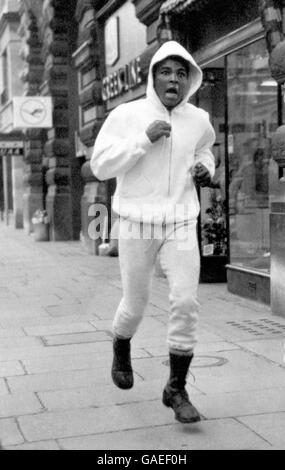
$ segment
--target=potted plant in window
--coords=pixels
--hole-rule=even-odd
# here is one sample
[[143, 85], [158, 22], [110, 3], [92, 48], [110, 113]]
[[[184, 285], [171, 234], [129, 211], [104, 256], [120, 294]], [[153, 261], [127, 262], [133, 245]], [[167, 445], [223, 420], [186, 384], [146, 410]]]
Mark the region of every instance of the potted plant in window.
[[204, 218], [202, 221], [201, 240], [202, 250], [202, 261], [204, 269], [201, 272], [201, 282], [226, 282], [226, 276], [227, 250], [227, 240], [226, 217], [224, 203], [220, 194], [219, 194], [213, 189], [210, 194], [210, 206], [206, 209]]

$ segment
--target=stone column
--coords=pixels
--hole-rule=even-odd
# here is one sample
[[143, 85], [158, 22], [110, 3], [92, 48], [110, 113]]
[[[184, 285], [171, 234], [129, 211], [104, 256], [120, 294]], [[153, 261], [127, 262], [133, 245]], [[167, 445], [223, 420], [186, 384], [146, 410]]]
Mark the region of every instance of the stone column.
[[71, 155], [69, 129], [68, 100], [69, 99], [68, 76], [71, 52], [70, 38], [73, 31], [72, 18], [72, 5], [64, 0], [45, 0], [42, 15], [42, 30], [43, 44], [42, 55], [44, 63], [44, 69], [43, 84], [40, 89], [43, 96], [51, 96], [53, 104], [53, 128], [47, 131], [47, 139], [44, 149], [45, 154], [48, 159], [48, 169], [46, 175], [46, 181], [48, 188], [46, 199], [46, 207], [50, 220], [50, 240], [72, 240], [72, 208], [71, 185]]
[[92, 219], [94, 222], [94, 204], [100, 204], [107, 205], [108, 193], [108, 186], [106, 182], [99, 182], [93, 174], [90, 168], [90, 159], [95, 139], [103, 122], [104, 112], [101, 95], [101, 86], [102, 70], [104, 58], [104, 43], [102, 34], [95, 18], [96, 12], [96, 6], [99, 2], [92, 0], [79, 0], [77, 4], [76, 13], [76, 18], [78, 25], [77, 50], [73, 53], [74, 65], [77, 71], [79, 90], [79, 118], [78, 141], [79, 154], [81, 151], [86, 160], [81, 169], [81, 173], [84, 183], [84, 191], [81, 201], [81, 239], [88, 252], [92, 254], [98, 254], [98, 247], [101, 241], [98, 237], [95, 237], [92, 228]]
[[[43, 188], [42, 167], [44, 131], [40, 129], [28, 129], [25, 131], [27, 139], [24, 156], [24, 174], [23, 183], [24, 187], [23, 204], [23, 223], [25, 231], [29, 233], [34, 229], [31, 220], [34, 212], [38, 209], [43, 209]], [[19, 30], [19, 34], [22, 39], [22, 47], [20, 52], [22, 59], [27, 63], [20, 77], [24, 83], [25, 95], [33, 96], [39, 94], [39, 87], [42, 79], [43, 71], [43, 65], [41, 57], [41, 44], [36, 14], [32, 9], [32, 2], [22, 1], [20, 10], [21, 20]]]

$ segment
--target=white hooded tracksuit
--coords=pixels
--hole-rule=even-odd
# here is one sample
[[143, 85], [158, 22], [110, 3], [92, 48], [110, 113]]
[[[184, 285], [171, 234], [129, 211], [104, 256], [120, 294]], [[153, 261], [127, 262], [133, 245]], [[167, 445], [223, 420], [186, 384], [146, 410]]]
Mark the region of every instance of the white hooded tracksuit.
[[[113, 326], [115, 335], [127, 338], [133, 336], [142, 318], [148, 302], [152, 277], [157, 256], [168, 280], [170, 291], [170, 311], [167, 342], [171, 350], [179, 351], [183, 354], [191, 354], [196, 342], [196, 326], [198, 315], [197, 289], [199, 280], [200, 260], [196, 231], [196, 223], [200, 208], [195, 186], [190, 170], [199, 162], [205, 166], [213, 177], [215, 171], [214, 158], [210, 149], [215, 139], [215, 134], [206, 112], [188, 103], [188, 99], [198, 90], [202, 81], [202, 72], [190, 54], [180, 45], [172, 40], [163, 44], [153, 57], [150, 65], [146, 98], [123, 104], [110, 113], [97, 137], [91, 161], [92, 172], [101, 180], [117, 177], [117, 186], [113, 201], [113, 210], [120, 215], [119, 255], [123, 290], [123, 296], [115, 316]], [[180, 56], [188, 62], [190, 67], [188, 92], [182, 101], [169, 112], [165, 107], [154, 90], [153, 65], [170, 56]], [[146, 133], [148, 126], [156, 120], [168, 121], [171, 126], [171, 134], [169, 138], [163, 137], [152, 144]]]

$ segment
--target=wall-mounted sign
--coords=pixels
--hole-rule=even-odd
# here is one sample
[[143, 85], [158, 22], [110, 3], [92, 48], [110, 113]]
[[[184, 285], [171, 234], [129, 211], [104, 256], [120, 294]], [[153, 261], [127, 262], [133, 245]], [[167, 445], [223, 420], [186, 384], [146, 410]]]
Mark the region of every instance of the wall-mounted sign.
[[24, 146], [24, 142], [16, 140], [14, 141], [8, 140], [10, 141], [1, 141], [0, 139], [0, 156], [6, 156], [4, 155], [11, 156], [16, 156], [23, 155]]
[[105, 23], [105, 58], [107, 66], [112, 66], [116, 63], [119, 58], [120, 54], [119, 31], [119, 17], [112, 17]]
[[115, 72], [111, 74], [103, 79], [102, 99], [105, 101], [112, 99], [126, 92], [131, 89], [135, 88], [142, 83], [142, 75], [140, 61], [140, 57], [138, 57], [130, 62], [130, 63], [122, 67]]
[[28, 128], [52, 128], [52, 102], [51, 97], [29, 96], [25, 97], [17, 97], [13, 98], [13, 125], [15, 129]]

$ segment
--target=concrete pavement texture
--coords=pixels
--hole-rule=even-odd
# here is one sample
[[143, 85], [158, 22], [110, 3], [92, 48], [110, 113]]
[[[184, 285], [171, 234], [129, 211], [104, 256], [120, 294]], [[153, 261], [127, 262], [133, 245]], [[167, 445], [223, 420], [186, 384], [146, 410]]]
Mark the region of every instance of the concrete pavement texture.
[[132, 352], [135, 381], [134, 388], [126, 391], [115, 388], [110, 377], [112, 354], [112, 319], [121, 295], [121, 288], [118, 258], [98, 257], [87, 254], [80, 242], [37, 242], [22, 231], [17, 230], [0, 223], [0, 441], [5, 450], [109, 450], [222, 450], [237, 449], [266, 450], [285, 449], [285, 374], [284, 353], [285, 319], [272, 314], [268, 306], [244, 299], [229, 293], [225, 284], [203, 284], [198, 288], [201, 309], [196, 353], [188, 379], [187, 388], [191, 399], [202, 415], [202, 422], [184, 425], [175, 421], [173, 411], [163, 406], [161, 399], [162, 391], [168, 376], [168, 352], [166, 342], [167, 317], [169, 306], [166, 279], [156, 277], [153, 283], [151, 299], [144, 319], [132, 343]]

